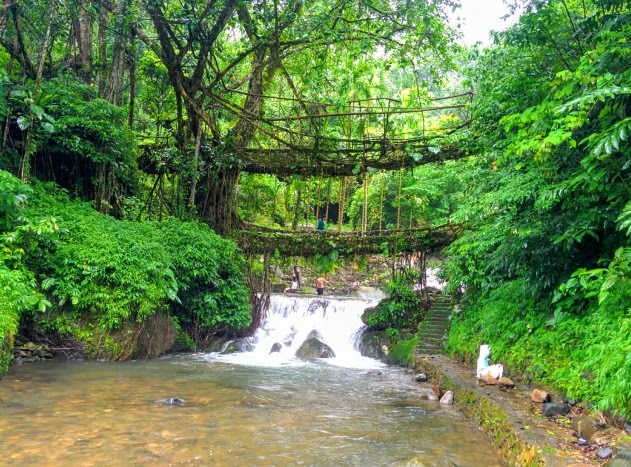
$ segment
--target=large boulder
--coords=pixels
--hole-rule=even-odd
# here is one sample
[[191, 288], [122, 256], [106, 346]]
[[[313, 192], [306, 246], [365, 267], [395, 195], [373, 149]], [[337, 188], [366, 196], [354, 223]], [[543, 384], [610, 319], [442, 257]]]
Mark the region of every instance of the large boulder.
[[379, 331], [377, 332], [370, 332], [363, 334], [360, 343], [360, 347], [359, 349], [362, 356], [376, 359], [384, 361], [387, 357], [388, 351], [388, 341], [384, 333], [384, 332]]
[[312, 337], [305, 340], [305, 341], [296, 352], [296, 357], [302, 359], [325, 358], [329, 358], [336, 357], [332, 349], [318, 338], [316, 337]]
[[177, 328], [171, 316], [166, 313], [159, 312], [153, 315], [143, 322], [137, 325], [139, 329], [135, 351], [131, 354], [132, 358], [152, 358], [160, 356], [172, 349], [175, 343], [177, 332]]
[[252, 351], [254, 347], [250, 340], [246, 338], [241, 339], [237, 339], [230, 342], [226, 346], [221, 353], [225, 354], [229, 354], [243, 352], [247, 352]]
[[542, 406], [542, 415], [546, 417], [564, 416], [569, 413], [571, 409], [569, 405], [565, 404], [549, 403], [544, 403]]

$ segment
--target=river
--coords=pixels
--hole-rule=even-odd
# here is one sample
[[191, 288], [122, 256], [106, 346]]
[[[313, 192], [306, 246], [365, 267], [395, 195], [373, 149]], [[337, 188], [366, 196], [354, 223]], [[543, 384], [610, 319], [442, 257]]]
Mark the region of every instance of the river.
[[[459, 466], [492, 466], [501, 464], [494, 450], [481, 432], [457, 410], [421, 398], [426, 388], [399, 368], [388, 367], [348, 351], [348, 345], [331, 342], [337, 358], [299, 361], [286, 351], [298, 341], [315, 326], [323, 339], [339, 339], [346, 331], [350, 342], [358, 329], [344, 331], [336, 316], [343, 322], [355, 320], [368, 301], [327, 299], [327, 306], [313, 305], [315, 298], [278, 297], [263, 328], [252, 340], [252, 352], [229, 355], [194, 353], [173, 355], [153, 360], [118, 363], [70, 361], [37, 362], [15, 365], [0, 380], [0, 465], [154, 465], [369, 466], [404, 465], [414, 458], [418, 465]], [[261, 357], [261, 349], [285, 335], [284, 350], [267, 359]], [[183, 405], [170, 405], [163, 402], [173, 397], [184, 401]], [[328, 319], [331, 325], [317, 324]]]

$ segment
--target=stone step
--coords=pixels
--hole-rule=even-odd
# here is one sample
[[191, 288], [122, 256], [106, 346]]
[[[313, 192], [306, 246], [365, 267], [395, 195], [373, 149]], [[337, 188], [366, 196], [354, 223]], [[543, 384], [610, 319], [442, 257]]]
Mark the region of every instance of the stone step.
[[439, 345], [442, 343], [443, 339], [444, 336], [440, 336], [436, 337], [424, 337], [419, 339], [419, 343], [424, 344], [430, 344]]
[[446, 326], [450, 323], [449, 322], [448, 320], [439, 320], [433, 319], [435, 320], [424, 320], [422, 323], [422, 325], [427, 325], [442, 326]]

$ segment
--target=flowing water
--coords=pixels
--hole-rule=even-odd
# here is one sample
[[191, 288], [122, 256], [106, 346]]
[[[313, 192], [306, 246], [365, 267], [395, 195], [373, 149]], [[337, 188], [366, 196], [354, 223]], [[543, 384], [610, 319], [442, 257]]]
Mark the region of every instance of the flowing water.
[[[215, 465], [219, 466], [248, 465], [378, 466], [404, 465], [414, 458], [418, 465], [500, 466], [492, 447], [480, 432], [455, 409], [422, 399], [423, 387], [398, 368], [385, 367], [377, 361], [361, 357], [353, 348], [361, 322], [357, 319], [370, 300], [358, 299], [343, 300], [276, 296], [266, 322], [251, 341], [252, 351], [229, 355], [207, 354], [185, 354], [152, 360], [120, 363], [102, 362], [37, 362], [14, 366], [0, 381], [0, 465]], [[332, 348], [337, 357], [306, 362], [295, 359], [292, 353], [313, 330]], [[277, 341], [283, 346], [280, 352], [269, 355], [269, 348]], [[171, 398], [183, 399], [184, 405], [170, 405], [163, 402]]]

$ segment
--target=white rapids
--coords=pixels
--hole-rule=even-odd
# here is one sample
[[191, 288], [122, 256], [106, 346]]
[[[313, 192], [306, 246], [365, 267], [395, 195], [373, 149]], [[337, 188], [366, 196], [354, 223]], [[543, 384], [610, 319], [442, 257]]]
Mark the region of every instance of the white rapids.
[[[254, 335], [246, 340], [245, 346], [249, 351], [230, 354], [209, 354], [210, 359], [229, 363], [260, 366], [301, 366], [309, 363], [295, 357], [296, 352], [314, 331], [320, 340], [333, 350], [335, 357], [320, 360], [333, 365], [354, 368], [375, 368], [383, 366], [379, 361], [362, 356], [359, 351], [359, 341], [365, 326], [361, 319], [361, 315], [367, 307], [376, 305], [384, 296], [381, 292], [371, 289], [361, 289], [358, 297], [304, 296], [272, 294], [270, 308]], [[275, 344], [281, 351], [270, 352]]]

